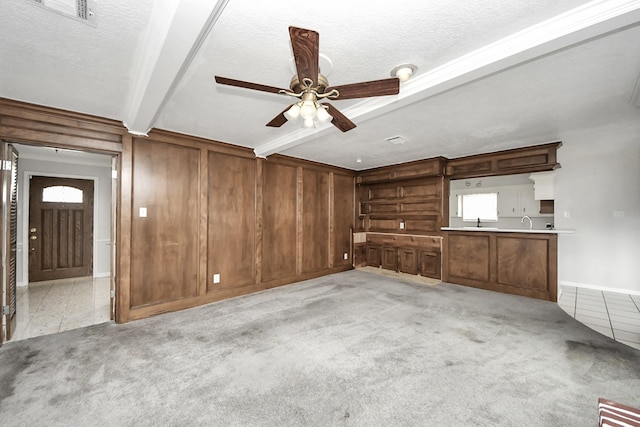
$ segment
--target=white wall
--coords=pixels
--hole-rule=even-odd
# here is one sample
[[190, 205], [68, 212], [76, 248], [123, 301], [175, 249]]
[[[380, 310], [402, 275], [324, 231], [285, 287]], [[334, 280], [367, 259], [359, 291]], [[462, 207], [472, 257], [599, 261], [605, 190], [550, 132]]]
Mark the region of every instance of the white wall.
[[18, 250], [17, 281], [20, 286], [27, 286], [23, 272], [26, 267], [24, 259], [26, 255], [24, 251], [29, 246], [24, 244], [25, 238], [23, 231], [28, 223], [28, 211], [25, 211], [25, 198], [27, 194], [28, 185], [25, 181], [25, 170], [36, 175], [40, 173], [46, 176], [57, 175], [67, 177], [75, 177], [88, 179], [95, 178], [94, 196], [96, 200], [96, 208], [94, 214], [94, 277], [108, 277], [110, 273], [110, 253], [111, 207], [111, 167], [99, 165], [81, 165], [46, 161], [20, 157], [19, 162], [19, 176], [18, 191], [19, 199], [18, 222], [18, 237], [17, 246]]
[[[622, 127], [613, 125], [589, 131], [578, 131], [563, 135], [563, 145], [558, 151], [558, 159], [562, 166], [557, 172], [556, 181], [555, 218], [557, 229], [575, 229], [575, 235], [559, 235], [559, 283], [569, 285], [640, 294], [640, 118], [636, 123]], [[614, 218], [614, 211], [624, 211], [624, 218]]]

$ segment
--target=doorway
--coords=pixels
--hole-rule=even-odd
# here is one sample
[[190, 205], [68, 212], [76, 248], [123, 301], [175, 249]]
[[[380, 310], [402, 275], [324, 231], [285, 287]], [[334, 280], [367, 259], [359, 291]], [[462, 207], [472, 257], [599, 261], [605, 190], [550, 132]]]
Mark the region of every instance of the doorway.
[[18, 247], [19, 256], [18, 319], [15, 340], [23, 339], [106, 322], [113, 319], [113, 307], [112, 303], [115, 273], [113, 264], [115, 235], [113, 225], [117, 190], [116, 162], [113, 155], [92, 153], [38, 146], [17, 145], [20, 152], [20, 178], [19, 195], [21, 208]]
[[87, 180], [41, 176], [32, 176], [29, 181], [30, 186], [29, 217], [29, 257], [28, 274], [30, 283], [60, 279], [93, 276], [93, 209], [94, 189], [93, 180]]

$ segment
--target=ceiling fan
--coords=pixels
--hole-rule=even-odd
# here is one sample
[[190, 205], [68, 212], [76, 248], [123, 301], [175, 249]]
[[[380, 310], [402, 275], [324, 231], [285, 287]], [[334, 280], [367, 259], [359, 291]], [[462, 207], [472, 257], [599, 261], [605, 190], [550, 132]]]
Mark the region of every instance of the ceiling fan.
[[300, 100], [290, 105], [266, 125], [272, 127], [280, 127], [288, 120], [294, 120], [302, 116], [304, 127], [315, 127], [317, 122], [325, 122], [330, 120], [332, 124], [343, 132], [353, 129], [356, 125], [332, 105], [327, 102], [320, 103], [317, 101], [325, 99], [340, 100], [399, 94], [399, 81], [397, 77], [330, 87], [326, 77], [319, 73], [319, 33], [311, 30], [290, 26], [289, 31], [296, 67], [297, 74], [292, 79], [289, 89], [285, 89], [223, 77], [215, 76], [216, 83], [267, 92], [287, 95]]

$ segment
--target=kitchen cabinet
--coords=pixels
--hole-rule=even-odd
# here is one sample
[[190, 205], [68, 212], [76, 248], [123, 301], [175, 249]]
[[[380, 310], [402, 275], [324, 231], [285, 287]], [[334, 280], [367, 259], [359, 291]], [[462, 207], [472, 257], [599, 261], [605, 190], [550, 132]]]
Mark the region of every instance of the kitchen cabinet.
[[398, 271], [398, 249], [394, 247], [382, 247], [382, 259], [381, 264], [382, 268], [389, 270]]
[[534, 189], [531, 187], [523, 187], [519, 189], [519, 204], [520, 216], [528, 215], [529, 216], [538, 216], [540, 209], [539, 202], [535, 200], [534, 195]]
[[420, 250], [418, 255], [419, 269], [419, 274], [426, 277], [441, 279], [441, 253], [438, 251], [426, 251]]
[[508, 232], [448, 231], [443, 244], [443, 281], [500, 292], [513, 294], [557, 302], [557, 234], [549, 233], [530, 233]]
[[539, 216], [540, 205], [534, 198], [534, 189], [530, 186], [519, 186], [517, 187], [501, 189], [498, 192], [498, 217], [521, 217], [525, 215], [532, 216]]
[[498, 217], [517, 217], [521, 216], [519, 206], [519, 197], [518, 190], [514, 188], [508, 189], [501, 189], [498, 193], [497, 203], [498, 207]]
[[412, 248], [398, 248], [399, 258], [399, 271], [404, 273], [411, 274], [418, 274], [418, 270], [417, 251]]
[[381, 257], [382, 247], [375, 245], [366, 245], [366, 262], [367, 266], [380, 267], [381, 263]]
[[441, 256], [442, 238], [438, 236], [430, 236], [395, 234], [379, 233], [367, 233], [366, 252], [367, 265], [410, 274], [419, 274], [423, 276], [439, 279], [441, 278]]
[[453, 179], [457, 179], [515, 174], [546, 171], [552, 171], [558, 167], [556, 151], [561, 145], [560, 141], [552, 143], [497, 152], [475, 155], [449, 160], [446, 164], [446, 175]]

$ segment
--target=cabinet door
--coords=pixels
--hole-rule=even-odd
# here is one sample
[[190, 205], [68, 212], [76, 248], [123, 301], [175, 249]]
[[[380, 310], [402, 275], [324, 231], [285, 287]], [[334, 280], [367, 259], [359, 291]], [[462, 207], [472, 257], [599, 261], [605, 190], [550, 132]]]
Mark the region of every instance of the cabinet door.
[[439, 279], [441, 278], [441, 256], [440, 252], [432, 251], [419, 251], [419, 264], [420, 274], [426, 277], [429, 277]]
[[518, 189], [501, 189], [498, 193], [498, 199], [497, 203], [498, 207], [498, 217], [517, 217], [521, 216], [518, 204]]
[[367, 266], [380, 267], [381, 263], [381, 247], [377, 246], [367, 245], [366, 250], [366, 262]]
[[399, 260], [400, 264], [399, 267], [399, 271], [410, 274], [417, 274], [418, 270], [416, 250], [411, 248], [399, 248]]
[[520, 189], [519, 197], [520, 215], [522, 216], [526, 215], [531, 216], [539, 216], [540, 207], [539, 206], [539, 202], [535, 200], [533, 187], [524, 187]]
[[398, 260], [397, 249], [394, 247], [383, 247], [382, 252], [382, 268], [397, 271], [398, 265]]

